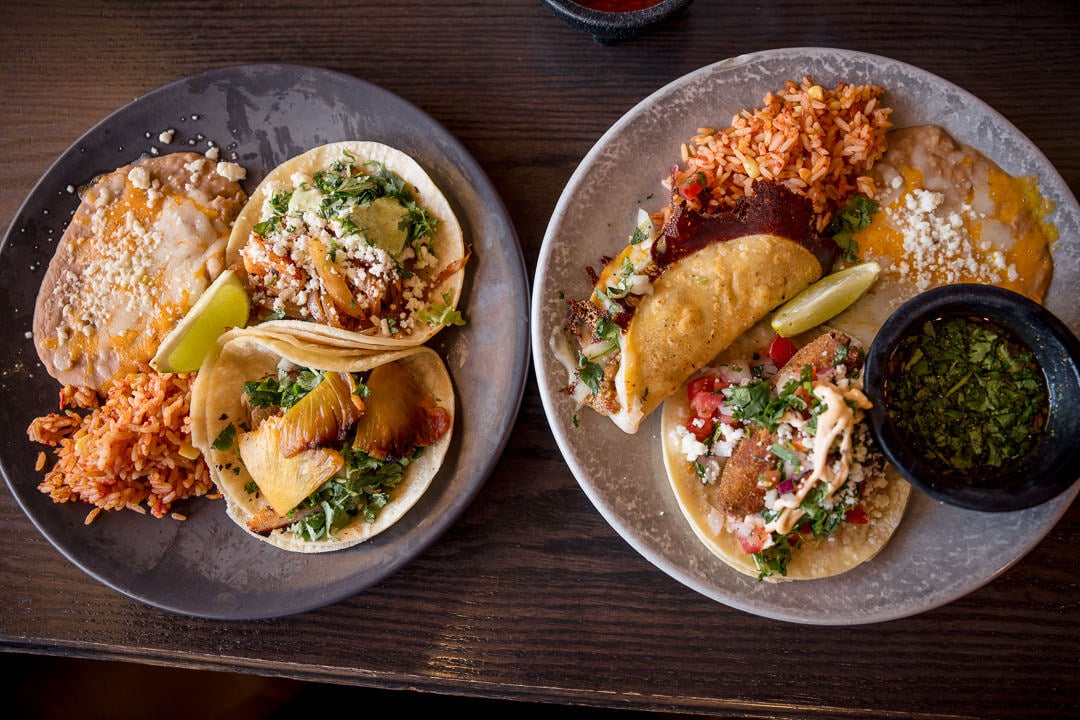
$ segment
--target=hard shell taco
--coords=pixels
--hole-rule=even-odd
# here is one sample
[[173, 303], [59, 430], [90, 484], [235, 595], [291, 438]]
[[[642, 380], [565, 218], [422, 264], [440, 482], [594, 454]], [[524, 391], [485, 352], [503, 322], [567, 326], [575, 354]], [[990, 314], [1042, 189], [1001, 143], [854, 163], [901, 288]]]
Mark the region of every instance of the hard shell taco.
[[443, 463], [453, 433], [454, 393], [448, 372], [439, 356], [426, 346], [385, 353], [324, 354], [318, 349], [305, 353], [303, 343], [290, 343], [248, 330], [234, 330], [225, 334], [200, 370], [192, 391], [192, 440], [207, 461], [215, 483], [226, 500], [228, 515], [250, 534], [285, 550], [308, 553], [338, 550], [363, 542], [393, 525], [421, 498]]
[[778, 337], [769, 342], [768, 326], [759, 326], [698, 374], [664, 405], [662, 419], [663, 453], [670, 483], [681, 509], [698, 538], [724, 562], [739, 571], [770, 582], [816, 579], [845, 572], [872, 558], [885, 546], [901, 521], [911, 489], [873, 445], [863, 414], [870, 404], [861, 391], [862, 350], [849, 336], [823, 327], [803, 335], [796, 342]]
[[252, 324], [267, 321], [287, 331], [369, 349], [422, 345], [444, 326], [463, 322], [457, 310], [468, 254], [461, 227], [447, 198], [415, 160], [393, 147], [369, 141], [344, 141], [316, 147], [277, 166], [258, 186], [234, 224], [225, 259], [245, 281], [256, 312]]
[[773, 309], [817, 280], [832, 264], [836, 244], [813, 231], [810, 201], [775, 183], [758, 182], [754, 195], [740, 199], [731, 211], [705, 215], [676, 202], [673, 214], [657, 233], [648, 219], [637, 228], [626, 247], [596, 275], [590, 298], [570, 300], [565, 329], [568, 341], [557, 337], [554, 347], [569, 371], [569, 392], [580, 402], [609, 417], [624, 432], [635, 433], [641, 422], [693, 374]]

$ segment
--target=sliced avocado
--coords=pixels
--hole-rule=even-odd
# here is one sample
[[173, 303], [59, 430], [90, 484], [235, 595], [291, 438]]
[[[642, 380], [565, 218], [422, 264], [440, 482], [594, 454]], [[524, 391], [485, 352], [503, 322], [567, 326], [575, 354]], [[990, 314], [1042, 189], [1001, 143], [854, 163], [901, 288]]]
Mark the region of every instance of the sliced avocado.
[[320, 209], [323, 194], [317, 188], [300, 188], [293, 191], [290, 198], [287, 211], [287, 215], [297, 216], [309, 211], [317, 213]]
[[408, 236], [407, 223], [407, 210], [395, 199], [388, 197], [379, 197], [368, 203], [361, 204], [354, 207], [351, 214], [351, 220], [370, 243], [385, 250], [393, 257], [398, 257], [404, 248]]

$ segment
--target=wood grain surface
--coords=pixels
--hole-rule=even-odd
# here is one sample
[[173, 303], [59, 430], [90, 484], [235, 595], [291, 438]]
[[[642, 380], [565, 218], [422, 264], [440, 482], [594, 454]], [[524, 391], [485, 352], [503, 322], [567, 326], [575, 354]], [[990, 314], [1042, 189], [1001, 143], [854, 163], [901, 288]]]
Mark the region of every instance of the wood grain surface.
[[[220, 622], [175, 615], [133, 601], [82, 573], [40, 535], [5, 488], [0, 495], [0, 650], [86, 657], [500, 699], [751, 718], [1060, 718], [1080, 716], [1080, 512], [1076, 504], [1031, 553], [984, 587], [940, 609], [885, 623], [847, 628], [802, 626], [764, 619], [716, 603], [679, 584], [638, 555], [594, 509], [565, 465], [546, 423], [536, 384], [531, 377], [506, 451], [476, 500], [450, 530], [415, 561], [364, 593], [317, 611], [266, 621]], [[0, 39], [0, 225], [6, 229], [22, 200], [56, 156], [97, 121], [138, 95], [187, 75], [238, 63], [275, 62], [321, 66], [371, 81], [418, 105], [460, 139], [491, 178], [515, 223], [531, 277], [550, 213], [578, 162], [611, 124], [649, 93], [688, 72], [729, 56], [776, 47], [830, 46], [876, 53], [910, 63], [960, 85], [1002, 113], [1044, 151], [1076, 195], [1080, 188], [1080, 4], [1067, 0], [1037, 2], [825, 0], [744, 2], [697, 0], [687, 12], [641, 38], [605, 46], [563, 24], [535, 0], [216, 2], [45, 2], [5, 4]]]

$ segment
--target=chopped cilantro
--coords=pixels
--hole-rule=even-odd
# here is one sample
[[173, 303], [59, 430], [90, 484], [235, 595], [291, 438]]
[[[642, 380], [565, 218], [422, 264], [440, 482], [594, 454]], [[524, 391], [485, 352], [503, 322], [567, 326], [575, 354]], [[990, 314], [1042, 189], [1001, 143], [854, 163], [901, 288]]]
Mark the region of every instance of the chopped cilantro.
[[[774, 396], [771, 382], [764, 379], [754, 380], [745, 385], [731, 388], [725, 391], [728, 397], [728, 404], [732, 409], [733, 417], [737, 420], [756, 424], [769, 430], [775, 430], [788, 408], [800, 411], [807, 409], [809, 402], [797, 391], [801, 388], [809, 390], [812, 378], [812, 371], [806, 365], [799, 380], [792, 380], [787, 383], [778, 395]], [[807, 392], [808, 397], [815, 397]]]
[[845, 508], [839, 505], [833, 505], [825, 501], [829, 494], [829, 488], [827, 483], [818, 483], [810, 491], [800, 504], [800, 508], [804, 511], [805, 525], [816, 538], [826, 537], [832, 533], [845, 518]]
[[321, 372], [305, 369], [290, 372], [283, 369], [275, 376], [269, 376], [258, 381], [245, 382], [243, 391], [249, 402], [256, 407], [279, 407], [286, 409], [294, 405], [321, 382], [323, 376]]
[[831, 236], [840, 248], [842, 252], [842, 260], [846, 263], [857, 262], [859, 258], [858, 253], [858, 244], [854, 237], [857, 232], [871, 224], [873, 214], [878, 210], [878, 204], [863, 194], [855, 194], [850, 200], [847, 205], [838, 215], [834, 217], [825, 230], [825, 234]]
[[753, 555], [754, 562], [759, 572], [758, 579], [776, 575], [787, 576], [787, 567], [791, 559], [792, 547], [789, 537], [785, 535], [777, 539], [773, 545]]
[[577, 373], [582, 382], [595, 394], [599, 392], [599, 386], [604, 376], [604, 370], [599, 364], [592, 362], [583, 354], [579, 353], [578, 358], [578, 369]]
[[620, 332], [619, 326], [606, 318], [601, 317], [597, 322], [595, 332], [598, 337], [602, 339], [606, 339], [617, 344], [619, 340]]
[[211, 447], [216, 450], [223, 451], [231, 449], [234, 445], [237, 431], [235, 426], [231, 422], [225, 426], [213, 441]]
[[799, 457], [795, 450], [787, 445], [778, 442], [770, 446], [769, 451], [786, 464], [798, 466], [800, 463]]
[[288, 529], [311, 542], [335, 537], [334, 533], [358, 516], [366, 523], [375, 522], [380, 511], [390, 502], [390, 492], [402, 481], [406, 467], [422, 455], [423, 449], [418, 447], [410, 456], [395, 459], [379, 460], [353, 447], [349, 441], [340, 448], [345, 464], [342, 472], [327, 481], [289, 514], [300, 518]]
[[947, 473], [991, 477], [1013, 460], [1031, 451], [1044, 426], [1048, 408], [1048, 395], [1042, 373], [1030, 352], [997, 326], [977, 318], [955, 317], [926, 321], [919, 331], [902, 340], [890, 369], [893, 379], [888, 386], [892, 419], [931, 462]]

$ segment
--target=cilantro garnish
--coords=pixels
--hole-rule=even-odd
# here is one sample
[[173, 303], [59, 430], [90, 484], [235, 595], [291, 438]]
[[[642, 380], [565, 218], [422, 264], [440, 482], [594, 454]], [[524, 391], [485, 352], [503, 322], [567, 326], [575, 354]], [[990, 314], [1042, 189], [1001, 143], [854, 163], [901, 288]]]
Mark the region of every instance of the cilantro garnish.
[[311, 542], [335, 537], [334, 533], [358, 516], [365, 522], [370, 523], [376, 520], [380, 511], [390, 502], [390, 493], [402, 481], [406, 467], [422, 455], [423, 449], [419, 448], [408, 457], [395, 459], [379, 460], [353, 447], [349, 441], [340, 448], [345, 464], [342, 472], [327, 481], [289, 514], [300, 518], [288, 529]]
[[582, 382], [595, 394], [599, 392], [599, 386], [604, 376], [604, 370], [599, 364], [592, 362], [583, 354], [579, 352], [578, 357], [578, 369], [577, 373]]
[[430, 325], [449, 325], [462, 326], [466, 324], [460, 312], [451, 305], [452, 294], [448, 292], [442, 295], [443, 303], [431, 303], [417, 313], [417, 319]]
[[606, 318], [601, 317], [597, 322], [595, 332], [597, 337], [611, 341], [617, 344], [619, 339], [620, 329], [617, 324]]
[[805, 514], [804, 526], [817, 538], [825, 537], [831, 534], [845, 518], [845, 507], [838, 505], [825, 508], [825, 501], [829, 494], [829, 488], [827, 483], [817, 483], [799, 505]]
[[224, 427], [210, 445], [214, 450], [224, 451], [231, 449], [234, 446], [237, 429], [231, 422]]
[[841, 212], [833, 218], [825, 230], [825, 234], [831, 236], [840, 248], [842, 252], [842, 259], [845, 263], [858, 262], [858, 244], [854, 237], [855, 233], [871, 224], [873, 214], [878, 210], [878, 204], [863, 194], [855, 194]]
[[778, 458], [788, 465], [799, 466], [799, 457], [796, 451], [787, 445], [777, 442], [770, 446], [769, 451]]
[[773, 396], [773, 386], [769, 380], [759, 379], [744, 385], [727, 389], [728, 403], [736, 420], [755, 424], [771, 431], [776, 429], [788, 408], [796, 411], [815, 410], [820, 403], [812, 393], [813, 372], [811, 366], [807, 365], [802, 368], [799, 380], [789, 380], [777, 395]]
[[760, 580], [773, 575], [787, 576], [787, 567], [791, 559], [792, 547], [789, 537], [785, 535], [776, 539], [773, 545], [757, 553], [752, 556], [759, 572], [758, 579]]
[[245, 382], [243, 392], [253, 406], [263, 408], [276, 406], [286, 409], [294, 405], [321, 382], [323, 376], [321, 372], [305, 369], [290, 372], [283, 369], [275, 376], [269, 376], [258, 381]]
[[926, 458], [944, 471], [965, 474], [974, 470], [988, 478], [1014, 460], [1032, 450], [1044, 425], [1048, 406], [1048, 395], [1042, 373], [1029, 350], [1013, 340], [1003, 329], [982, 320], [957, 317], [927, 321], [919, 332], [903, 339], [895, 357], [905, 358], [894, 367], [889, 400], [893, 421], [920, 449]]

